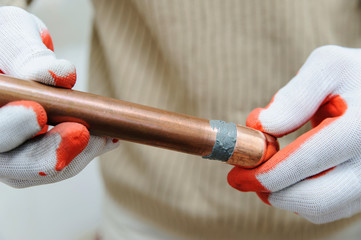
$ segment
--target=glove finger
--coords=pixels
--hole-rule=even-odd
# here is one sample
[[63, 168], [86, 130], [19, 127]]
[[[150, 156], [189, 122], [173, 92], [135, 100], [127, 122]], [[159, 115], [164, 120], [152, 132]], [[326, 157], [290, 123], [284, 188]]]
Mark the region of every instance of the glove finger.
[[17, 102], [12, 102], [0, 108], [0, 117], [1, 121], [0, 128], [0, 152], [6, 152], [11, 150], [15, 148], [23, 143], [27, 140], [34, 136], [45, 127], [47, 120], [47, 116], [45, 111], [43, 107], [39, 104], [35, 102], [29, 101], [15, 101]]
[[33, 17], [37, 25], [38, 30], [40, 34], [41, 39], [43, 43], [49, 50], [54, 51], [54, 47], [52, 39], [50, 34], [45, 24], [36, 16], [32, 14], [31, 14]]
[[344, 65], [333, 59], [337, 59], [342, 63], [344, 53], [348, 49], [334, 46], [326, 46], [317, 49], [313, 52], [302, 67], [297, 75], [284, 87], [274, 96], [270, 104], [265, 108], [259, 108], [252, 111], [247, 120], [247, 126], [266, 132], [277, 137], [280, 137], [296, 130], [306, 123], [316, 112], [321, 105], [328, 99], [337, 95], [336, 90], [344, 79], [338, 75], [345, 72], [338, 69]]
[[76, 79], [76, 71], [74, 65], [68, 61], [60, 59], [56, 59], [54, 52], [50, 50], [52, 47], [52, 41], [44, 24], [36, 17], [19, 8], [13, 7], [2, 7], [0, 10], [0, 22], [2, 22], [2, 29], [3, 33], [0, 37], [0, 68], [3, 73], [16, 77], [25, 79], [34, 80], [50, 85], [68, 88], [74, 87]]
[[84, 150], [88, 143], [89, 139], [89, 132], [83, 125], [76, 123], [61, 123], [53, 128], [47, 133], [32, 139], [13, 150], [5, 153], [0, 154], [0, 175], [2, 178], [25, 179], [30, 180], [40, 178], [45, 173], [48, 175], [55, 175], [57, 171], [61, 171], [80, 153]]
[[353, 166], [351, 167], [349, 163], [345, 164], [342, 164], [319, 175], [302, 181], [278, 192], [272, 192], [266, 199], [264, 194], [260, 194], [261, 198], [272, 206], [294, 212], [302, 216], [306, 217], [311, 221], [317, 223], [331, 221], [330, 217], [332, 216], [333, 220], [345, 217], [345, 212], [349, 215], [349, 205], [353, 205], [355, 201], [359, 201], [361, 194], [360, 176], [355, 175]]
[[328, 212], [327, 214], [315, 216], [311, 215], [305, 214], [300, 215], [309, 221], [316, 224], [322, 224], [332, 222], [343, 218], [347, 218], [352, 216], [356, 213], [357, 213], [361, 212], [361, 198], [359, 198], [347, 204], [340, 206], [340, 208], [336, 209], [333, 211]]
[[335, 166], [353, 157], [360, 149], [361, 136], [358, 131], [360, 124], [361, 115], [349, 108], [342, 117], [327, 119], [315, 128], [301, 136], [293, 142], [278, 152], [266, 162], [257, 168], [248, 170], [237, 167], [231, 170], [228, 176], [228, 180], [230, 185], [241, 191], [272, 192], [278, 191], [287, 187], [301, 180]]
[[78, 155], [68, 166], [61, 171], [55, 172], [55, 174], [48, 174], [47, 170], [41, 171], [41, 177], [34, 179], [22, 180], [24, 179], [7, 179], [3, 182], [10, 186], [18, 188], [22, 188], [58, 182], [72, 177], [76, 175], [89, 164], [91, 160], [100, 155], [106, 152], [115, 149], [120, 144], [108, 137], [90, 136], [89, 143], [85, 150]]

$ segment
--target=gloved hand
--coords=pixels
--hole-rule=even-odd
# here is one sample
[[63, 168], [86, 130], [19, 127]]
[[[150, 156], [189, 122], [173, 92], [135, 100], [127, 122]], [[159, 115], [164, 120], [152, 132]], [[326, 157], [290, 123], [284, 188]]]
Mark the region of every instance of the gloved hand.
[[[0, 108], [0, 181], [17, 188], [56, 182], [72, 177], [78, 173], [95, 157], [117, 146], [110, 138], [91, 136], [86, 128], [82, 124], [68, 122], [59, 124], [47, 132], [47, 116], [45, 111], [38, 103], [29, 101], [16, 101]], [[18, 78], [36, 80], [43, 83], [59, 87], [70, 88], [75, 84], [76, 78], [75, 68], [69, 61], [56, 59], [51, 38], [44, 24], [35, 16], [19, 8], [11, 7], [0, 7], [0, 72]]]
[[309, 57], [299, 72], [287, 85], [277, 92], [270, 104], [265, 109], [256, 109], [248, 116], [247, 125], [275, 136], [280, 137], [294, 131], [311, 119], [313, 129], [299, 137], [293, 142], [281, 150], [261, 166], [254, 169], [244, 169], [236, 167], [228, 174], [228, 181], [231, 186], [241, 191], [254, 191], [266, 203], [278, 208], [294, 212], [314, 223], [325, 223], [351, 216], [361, 211], [361, 49], [354, 49], [335, 46], [325, 46], [315, 50]]

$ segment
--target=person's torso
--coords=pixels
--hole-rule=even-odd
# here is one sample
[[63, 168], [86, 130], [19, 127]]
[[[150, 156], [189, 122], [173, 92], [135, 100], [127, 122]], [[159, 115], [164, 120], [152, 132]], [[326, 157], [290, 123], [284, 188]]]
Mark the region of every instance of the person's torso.
[[[94, 92], [128, 101], [208, 119], [216, 119], [243, 124], [251, 109], [265, 106], [279, 88], [285, 85], [296, 73], [313, 49], [326, 44], [334, 44], [351, 47], [361, 47], [361, 9], [358, 1], [329, 0], [315, 1], [260, 0], [224, 1], [219, 0], [203, 1], [184, 0], [134, 1], [109, 0], [105, 1], [94, 1], [95, 17], [90, 73], [90, 90]], [[167, 230], [191, 239], [258, 239], [309, 238], [331, 234], [353, 220], [345, 220], [320, 226], [311, 224], [294, 214], [273, 208], [264, 204], [252, 193], [242, 193], [230, 188], [226, 179], [231, 166], [180, 153], [122, 142], [120, 149], [105, 155], [101, 165], [106, 187], [115, 201], [142, 217]]]

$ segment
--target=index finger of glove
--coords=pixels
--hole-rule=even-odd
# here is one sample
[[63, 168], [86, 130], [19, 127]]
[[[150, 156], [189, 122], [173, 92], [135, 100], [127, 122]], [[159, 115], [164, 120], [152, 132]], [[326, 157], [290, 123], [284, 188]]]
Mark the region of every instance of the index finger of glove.
[[0, 121], [0, 152], [5, 152], [13, 149], [25, 142], [27, 140], [36, 135], [46, 124], [47, 120], [47, 116], [45, 111], [43, 107], [39, 104], [35, 102], [29, 101], [15, 101], [17, 102], [12, 102], [0, 108]]

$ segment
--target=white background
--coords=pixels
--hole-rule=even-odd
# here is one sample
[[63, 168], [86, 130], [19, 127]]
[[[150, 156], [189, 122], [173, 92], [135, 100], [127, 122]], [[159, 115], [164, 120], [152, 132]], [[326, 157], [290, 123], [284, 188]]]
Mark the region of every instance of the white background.
[[[95, 229], [99, 223], [103, 190], [97, 162], [93, 161], [83, 172], [73, 178], [59, 183], [25, 189], [14, 189], [0, 183], [0, 240], [69, 240], [78, 239], [86, 233]], [[88, 61], [92, 11], [91, 4], [88, 0], [36, 0], [29, 10], [45, 22], [53, 39], [56, 54], [60, 58], [64, 58], [73, 62], [77, 66], [78, 79], [75, 89], [86, 90], [87, 68]]]

